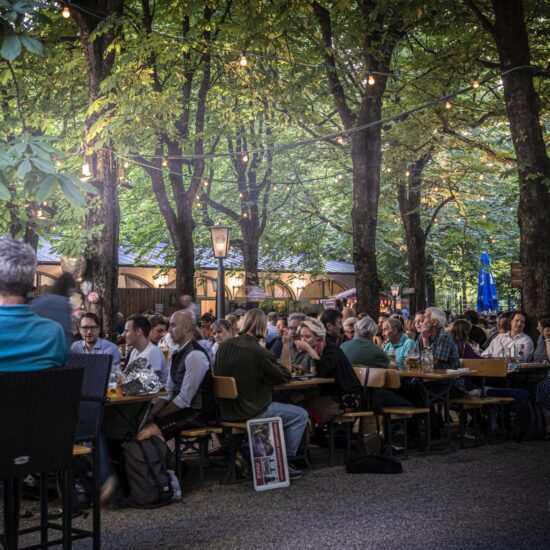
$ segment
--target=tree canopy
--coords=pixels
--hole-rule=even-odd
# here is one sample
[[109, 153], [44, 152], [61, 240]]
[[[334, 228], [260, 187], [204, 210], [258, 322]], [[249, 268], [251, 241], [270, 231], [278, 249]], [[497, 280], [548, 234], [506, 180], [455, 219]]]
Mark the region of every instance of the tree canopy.
[[[510, 286], [510, 262], [519, 260], [522, 241], [522, 264], [534, 266], [524, 218], [528, 189], [549, 183], [548, 160], [530, 162], [521, 148], [521, 133], [530, 129], [510, 126], [521, 90], [532, 85], [538, 111], [529, 124], [548, 131], [548, 14], [542, 2], [516, 0], [528, 40], [527, 67], [506, 58], [498, 33], [511, 22], [492, 4], [466, 0], [462, 3], [387, 0], [266, 2], [166, 0], [74, 2], [69, 5], [71, 18], [62, 17], [57, 2], [1, 0], [0, 83], [2, 110], [0, 125], [0, 200], [5, 207], [1, 230], [30, 239], [29, 231], [54, 241], [57, 251], [72, 255], [90, 250], [90, 243], [105, 234], [104, 222], [94, 215], [105, 196], [104, 168], [99, 177], [97, 162], [111, 163], [114, 191], [120, 204], [120, 243], [143, 257], [160, 245], [178, 272], [178, 290], [192, 293], [195, 248], [209, 246], [208, 224], [225, 223], [232, 227], [233, 245], [243, 252], [247, 279], [258, 281], [258, 255], [274, 260], [294, 255], [301, 270], [321, 271], [323, 258], [354, 262], [361, 308], [375, 315], [379, 291], [393, 283], [420, 288], [414, 308], [434, 300], [443, 307], [457, 307], [460, 299], [474, 303], [480, 252], [489, 252], [501, 297], [520, 298]], [[101, 43], [108, 68], [93, 83], [88, 45]], [[83, 36], [85, 18], [95, 20], [89, 37]]]

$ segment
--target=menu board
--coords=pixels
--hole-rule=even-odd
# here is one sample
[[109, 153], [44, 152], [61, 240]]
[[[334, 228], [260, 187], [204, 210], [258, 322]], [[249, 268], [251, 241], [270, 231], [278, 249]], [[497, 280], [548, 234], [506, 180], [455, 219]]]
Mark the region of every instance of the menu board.
[[282, 487], [286, 487], [290, 485], [283, 428], [281, 417], [268, 418], [254, 419], [248, 421], [247, 426], [254, 485], [255, 491], [262, 491]]

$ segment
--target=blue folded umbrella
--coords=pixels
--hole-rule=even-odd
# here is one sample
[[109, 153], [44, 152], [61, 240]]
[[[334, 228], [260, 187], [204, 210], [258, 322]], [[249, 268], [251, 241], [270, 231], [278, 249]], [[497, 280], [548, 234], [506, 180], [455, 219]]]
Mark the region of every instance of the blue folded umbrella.
[[483, 252], [480, 258], [480, 267], [478, 277], [478, 285], [477, 310], [480, 311], [495, 311], [499, 309], [498, 298], [495, 284], [490, 266], [491, 264], [490, 259], [487, 253]]

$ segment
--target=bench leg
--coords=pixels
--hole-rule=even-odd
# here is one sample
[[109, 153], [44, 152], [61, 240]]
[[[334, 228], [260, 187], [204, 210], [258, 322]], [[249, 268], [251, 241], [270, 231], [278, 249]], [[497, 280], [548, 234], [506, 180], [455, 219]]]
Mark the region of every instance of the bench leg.
[[330, 421], [328, 426], [329, 428], [329, 464], [331, 467], [335, 465], [335, 461], [334, 428], [334, 423]]

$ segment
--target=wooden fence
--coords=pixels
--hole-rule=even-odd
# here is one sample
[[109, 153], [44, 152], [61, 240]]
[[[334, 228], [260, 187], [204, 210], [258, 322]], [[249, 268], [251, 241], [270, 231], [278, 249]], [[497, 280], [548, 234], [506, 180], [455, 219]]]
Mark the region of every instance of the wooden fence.
[[118, 289], [117, 293], [118, 303], [118, 311], [122, 313], [125, 318], [136, 313], [141, 313], [147, 310], [156, 311], [167, 317], [180, 308], [179, 304], [179, 300], [175, 289], [165, 288], [140, 288], [138, 289]]

